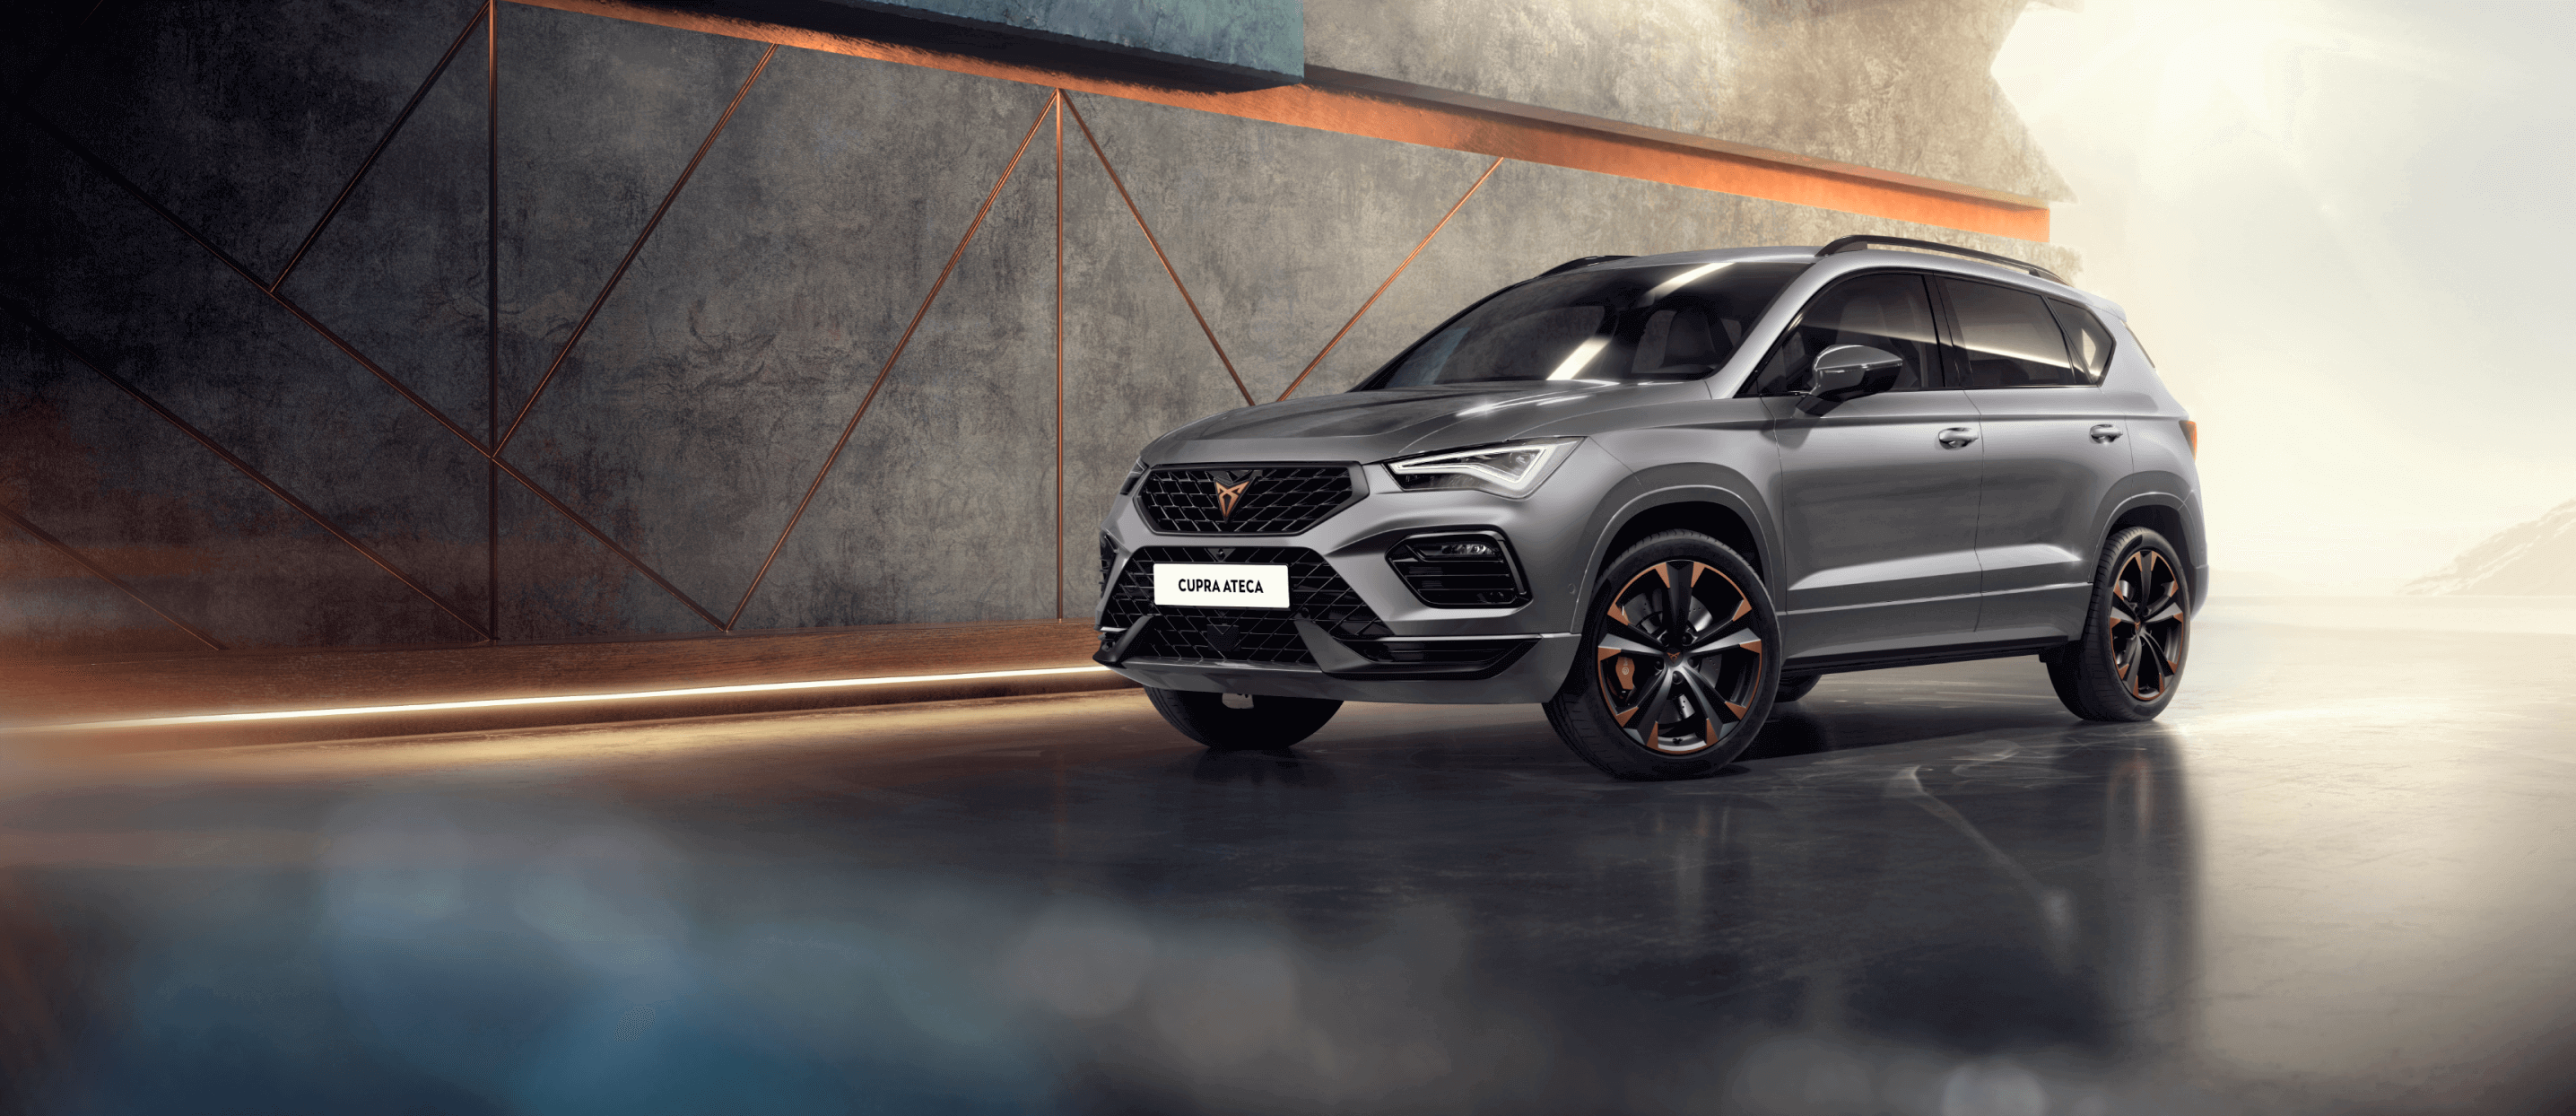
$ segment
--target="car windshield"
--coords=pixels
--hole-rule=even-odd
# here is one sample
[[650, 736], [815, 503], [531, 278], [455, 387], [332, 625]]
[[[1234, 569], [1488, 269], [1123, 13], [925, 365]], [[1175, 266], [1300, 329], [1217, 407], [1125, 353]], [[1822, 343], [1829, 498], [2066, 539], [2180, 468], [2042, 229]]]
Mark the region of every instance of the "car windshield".
[[1723, 261], [1571, 272], [1510, 287], [1463, 312], [1411, 346], [1356, 390], [1372, 390], [1497, 381], [1578, 380], [1607, 381], [1682, 380], [1706, 376], [1726, 361], [1780, 290], [1811, 263]]

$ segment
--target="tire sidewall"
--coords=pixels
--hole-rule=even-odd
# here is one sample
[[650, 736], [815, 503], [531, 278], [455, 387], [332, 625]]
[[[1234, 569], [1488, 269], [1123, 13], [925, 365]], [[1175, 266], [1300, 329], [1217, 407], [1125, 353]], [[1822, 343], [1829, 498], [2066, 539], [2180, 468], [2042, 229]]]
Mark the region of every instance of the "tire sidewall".
[[[2161, 534], [2149, 528], [2132, 527], [2107, 540], [2093, 588], [2086, 623], [2070, 665], [2076, 667], [2075, 676], [2060, 682], [2061, 696], [2070, 683], [2089, 708], [2076, 711], [2092, 720], [2143, 721], [2155, 718], [2170, 704], [2191, 667], [2192, 625], [2188, 619], [2196, 609], [2196, 589], [2177, 549]], [[2180, 652], [2182, 667], [2153, 700], [2139, 701], [2117, 674], [2109, 633], [2114, 582], [2131, 557], [2142, 550], [2154, 550], [2175, 572], [2186, 618]]]

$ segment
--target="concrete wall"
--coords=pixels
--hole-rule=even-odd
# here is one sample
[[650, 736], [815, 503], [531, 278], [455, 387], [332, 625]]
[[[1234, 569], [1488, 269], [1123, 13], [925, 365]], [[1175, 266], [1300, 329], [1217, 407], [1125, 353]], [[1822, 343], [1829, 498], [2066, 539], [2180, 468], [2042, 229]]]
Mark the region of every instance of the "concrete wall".
[[1327, 80], [1374, 79], [1389, 88], [1499, 107], [1515, 106], [1728, 150], [1768, 152], [2044, 200], [2066, 200], [2069, 194], [1988, 72], [2026, 0], [1625, 0], [1619, 3], [1568, 3], [1563, 0], [1307, 0], [1308, 63]]
[[[202, 647], [135, 596], [229, 648], [628, 637], [716, 631], [732, 612], [1032, 124], [1039, 129], [735, 627], [739, 630], [1033, 618], [1086, 613], [1096, 580], [1093, 526], [1137, 447], [1163, 430], [1244, 400], [1070, 116], [1059, 173], [1051, 86], [819, 51], [757, 41], [507, 3], [490, 38], [479, 25], [273, 295], [265, 292], [478, 9], [464, 0], [292, 0], [267, 5], [173, 2], [114, 5], [47, 69], [83, 4], [26, 7], [3, 50], [37, 117], [96, 161], [18, 116], [4, 121], [13, 160], [0, 190], [0, 507], [25, 524], [0, 523], [0, 649], [59, 654]], [[1488, 156], [1094, 93], [1069, 94], [1255, 399], [1274, 399], [1492, 162]], [[2056, 248], [1516, 160], [1503, 164], [1300, 391], [1339, 391], [1466, 300], [1573, 256], [1823, 240], [1861, 230], [1950, 239], [2073, 267]], [[1058, 176], [1063, 192], [1063, 514], [1055, 508]], [[556, 371], [500, 457], [523, 481], [488, 465], [478, 446], [509, 426], [550, 366]], [[671, 188], [739, 92], [740, 106], [676, 196]], [[612, 291], [600, 293], [667, 196], [672, 200]], [[486, 48], [498, 59], [498, 102], [487, 101]], [[43, 530], [96, 568], [86, 569], [27, 530]]]

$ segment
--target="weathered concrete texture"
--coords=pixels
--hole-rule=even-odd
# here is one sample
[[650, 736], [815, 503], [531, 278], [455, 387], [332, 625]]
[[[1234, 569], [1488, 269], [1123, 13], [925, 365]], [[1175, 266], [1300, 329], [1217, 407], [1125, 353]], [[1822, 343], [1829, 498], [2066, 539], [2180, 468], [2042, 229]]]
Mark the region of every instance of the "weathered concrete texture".
[[[504, 456], [721, 621], [737, 603], [1049, 96], [1040, 86], [782, 47], [530, 412]], [[1064, 513], [1056, 534], [1056, 132], [1042, 126], [739, 621], [744, 629], [1024, 618], [1088, 614], [1097, 587], [1094, 525], [1138, 448], [1161, 431], [1245, 401], [1077, 125], [1064, 133]], [[509, 640], [707, 631], [705, 619], [513, 481], [492, 495], [478, 454], [59, 146], [12, 122], [0, 289], [479, 621], [492, 610]], [[138, 6], [59, 76], [107, 91], [84, 100], [48, 84], [48, 109], [261, 275], [274, 274], [473, 12], [462, 4], [387, 13], [314, 0], [261, 15], [225, 14], [201, 37], [196, 6]], [[244, 646], [455, 641], [472, 633], [79, 366], [17, 329], [0, 348], [0, 498], [226, 642]], [[1492, 161], [1487, 157], [1079, 93], [1075, 103], [1255, 400], [1276, 398]], [[500, 8], [499, 423], [510, 422], [761, 55], [760, 43], [506, 4]], [[487, 107], [480, 37], [439, 81], [282, 290], [476, 436], [492, 422], [485, 310]], [[1299, 390], [1340, 391], [1468, 300], [1575, 255], [1822, 241], [1862, 230], [1928, 236], [2022, 255], [2071, 273], [2069, 252], [1544, 165], [1504, 164]], [[7, 528], [6, 646], [162, 647], [159, 622]], [[274, 42], [312, 56], [298, 74], [271, 73]]]
[[1987, 71], [2026, 0], [1800, 0], [1636, 0], [1615, 4], [1566, 3], [1561, 0], [1311, 0], [1307, 7], [1308, 65], [1631, 126], [2042, 199], [2063, 200], [2071, 196]]
[[1271, 76], [1292, 83], [1303, 76], [1304, 33], [1302, 0], [824, 0], [832, 4], [856, 9], [916, 13], [967, 26], [1042, 36], [1157, 57], [1201, 61], [1226, 70]]

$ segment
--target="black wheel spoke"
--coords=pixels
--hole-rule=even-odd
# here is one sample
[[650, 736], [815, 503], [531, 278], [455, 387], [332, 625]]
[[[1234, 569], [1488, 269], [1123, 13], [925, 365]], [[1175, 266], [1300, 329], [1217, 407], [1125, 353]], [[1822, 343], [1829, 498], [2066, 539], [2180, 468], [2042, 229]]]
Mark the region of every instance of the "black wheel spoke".
[[1697, 670], [1685, 667], [1682, 672], [1693, 701], [1698, 706], [1702, 717], [1713, 721], [1720, 720], [1730, 724], [1739, 719], [1734, 713], [1732, 706], [1719, 696], [1712, 681]]
[[1687, 645], [1691, 635], [1691, 606], [1693, 602], [1691, 579], [1693, 564], [1687, 561], [1673, 561], [1663, 565], [1662, 574], [1666, 582], [1663, 595], [1664, 622], [1663, 629], [1667, 647], [1678, 649]]

